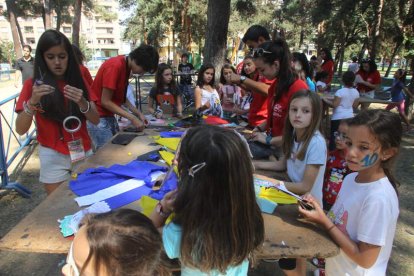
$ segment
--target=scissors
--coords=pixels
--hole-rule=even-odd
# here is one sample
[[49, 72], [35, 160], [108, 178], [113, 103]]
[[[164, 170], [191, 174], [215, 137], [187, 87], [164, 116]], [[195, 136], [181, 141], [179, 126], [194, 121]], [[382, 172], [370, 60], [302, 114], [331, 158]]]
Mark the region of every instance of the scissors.
[[173, 163], [168, 170], [165, 176], [162, 180], [160, 179], [156, 180], [152, 188], [152, 190], [156, 190], [155, 191], [162, 189], [161, 188], [167, 181], [170, 177], [174, 169], [175, 165]]
[[36, 79], [35, 82], [36, 85], [38, 86], [43, 84], [44, 76], [45, 78], [46, 72], [44, 75], [42, 72], [40, 68], [41, 67], [38, 67], [40, 78], [41, 79]]
[[[313, 206], [309, 204], [307, 200], [305, 200], [301, 197], [297, 195], [296, 194], [289, 191], [285, 188], [282, 188], [278, 186], [274, 185], [268, 187], [270, 188], [274, 188], [297, 199], [299, 205], [303, 208], [307, 210], [313, 210], [314, 208]], [[284, 186], [282, 181], [281, 183], [283, 186], [281, 187], [285, 187]]]

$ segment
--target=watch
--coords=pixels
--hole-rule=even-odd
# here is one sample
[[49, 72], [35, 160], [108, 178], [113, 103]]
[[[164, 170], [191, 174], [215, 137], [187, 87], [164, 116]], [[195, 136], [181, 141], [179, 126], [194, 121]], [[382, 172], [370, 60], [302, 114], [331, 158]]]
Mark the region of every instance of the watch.
[[240, 76], [240, 83], [242, 83], [248, 78], [246, 76]]

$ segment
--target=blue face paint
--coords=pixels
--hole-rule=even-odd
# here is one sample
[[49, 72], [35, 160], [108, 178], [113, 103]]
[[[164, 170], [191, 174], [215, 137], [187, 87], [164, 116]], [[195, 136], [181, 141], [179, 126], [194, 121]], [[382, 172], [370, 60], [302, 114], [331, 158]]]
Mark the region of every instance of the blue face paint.
[[369, 167], [373, 165], [378, 159], [378, 155], [379, 154], [375, 153], [371, 155], [369, 155], [369, 154], [364, 157], [361, 161], [362, 165], [365, 167]]

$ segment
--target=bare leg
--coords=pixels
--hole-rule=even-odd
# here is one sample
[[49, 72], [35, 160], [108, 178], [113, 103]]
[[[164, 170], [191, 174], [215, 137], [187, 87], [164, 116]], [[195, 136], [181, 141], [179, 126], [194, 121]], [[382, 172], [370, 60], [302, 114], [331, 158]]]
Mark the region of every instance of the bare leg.
[[284, 274], [287, 276], [305, 276], [306, 274], [306, 259], [302, 258], [297, 258], [296, 261], [296, 268], [293, 270], [283, 270]]
[[60, 182], [56, 183], [43, 183], [48, 196], [55, 190], [59, 187], [59, 185], [63, 183], [64, 182]]

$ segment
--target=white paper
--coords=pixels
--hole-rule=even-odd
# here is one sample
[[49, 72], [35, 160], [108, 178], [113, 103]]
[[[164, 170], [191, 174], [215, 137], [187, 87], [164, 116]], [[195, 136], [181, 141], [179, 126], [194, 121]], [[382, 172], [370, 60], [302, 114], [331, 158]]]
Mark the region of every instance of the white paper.
[[101, 201], [105, 200], [129, 191], [142, 186], [145, 184], [144, 181], [140, 180], [132, 179], [130, 179], [115, 185], [102, 190], [98, 191], [93, 194], [75, 198], [75, 200], [78, 204], [80, 207], [90, 205], [95, 203]]
[[110, 207], [109, 206], [106, 202], [97, 202], [89, 207], [77, 212], [73, 215], [71, 220], [69, 226], [73, 231], [75, 233], [77, 232], [79, 228], [79, 224], [82, 220], [86, 214], [93, 213], [105, 213], [111, 211]]

